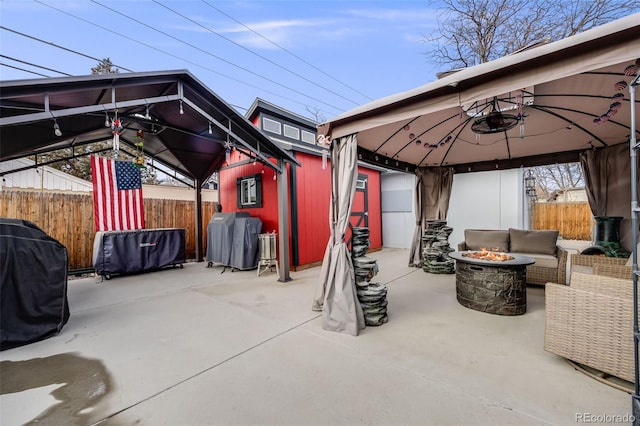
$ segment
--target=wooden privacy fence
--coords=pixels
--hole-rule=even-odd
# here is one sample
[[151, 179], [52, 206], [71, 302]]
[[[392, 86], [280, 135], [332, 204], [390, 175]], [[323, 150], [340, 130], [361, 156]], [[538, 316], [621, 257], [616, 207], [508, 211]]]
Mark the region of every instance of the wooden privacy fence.
[[589, 206], [587, 202], [568, 202], [564, 203], [536, 203], [532, 205], [531, 214], [531, 228], [537, 230], [558, 230], [561, 237], [565, 239], [586, 240], [591, 240], [593, 217]]
[[[22, 219], [32, 222], [67, 248], [69, 260], [69, 270], [92, 269], [93, 241], [96, 234], [93, 215], [93, 199], [91, 194], [17, 190], [3, 189], [0, 193], [0, 217]], [[145, 227], [149, 229], [156, 228], [185, 228], [185, 254], [187, 259], [195, 259], [195, 205], [194, 201], [154, 199], [144, 199], [145, 217]], [[215, 202], [202, 202], [203, 236], [207, 236], [207, 225], [215, 210]], [[206, 252], [206, 237], [203, 237], [203, 254]]]
[[[68, 250], [69, 270], [91, 269], [95, 231], [93, 215], [93, 200], [91, 194], [5, 189], [0, 192], [0, 217], [23, 219], [34, 223], [49, 235], [63, 244]], [[572, 202], [570, 203], [537, 203], [532, 206], [531, 215], [531, 229], [557, 229], [562, 237], [566, 239], [591, 240], [593, 218], [587, 202]], [[195, 205], [194, 201], [154, 199], [144, 199], [146, 228], [185, 228], [185, 247], [187, 259], [195, 259]], [[215, 202], [202, 202], [203, 236], [207, 236], [207, 225], [215, 210]], [[203, 237], [203, 255], [206, 252], [206, 237]]]

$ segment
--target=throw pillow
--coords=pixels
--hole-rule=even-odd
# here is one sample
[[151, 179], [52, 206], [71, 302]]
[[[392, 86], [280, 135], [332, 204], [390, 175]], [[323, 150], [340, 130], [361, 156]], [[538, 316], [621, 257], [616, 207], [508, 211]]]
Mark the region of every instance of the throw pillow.
[[552, 255], [556, 255], [556, 248], [559, 231], [555, 230], [542, 230], [538, 231], [522, 230], [511, 228], [509, 229], [511, 252], [518, 253], [535, 253]]
[[465, 232], [465, 243], [468, 250], [477, 250], [486, 249], [492, 251], [509, 252], [509, 232], [505, 230], [475, 230], [467, 229]]

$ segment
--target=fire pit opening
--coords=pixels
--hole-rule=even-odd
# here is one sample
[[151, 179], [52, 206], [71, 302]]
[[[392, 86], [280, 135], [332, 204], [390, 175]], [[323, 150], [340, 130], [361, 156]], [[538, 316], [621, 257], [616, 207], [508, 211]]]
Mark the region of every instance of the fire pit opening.
[[462, 256], [469, 257], [475, 259], [494, 261], [505, 261], [512, 260], [515, 258], [508, 254], [500, 252], [489, 250], [483, 247], [480, 251], [472, 251], [463, 253]]

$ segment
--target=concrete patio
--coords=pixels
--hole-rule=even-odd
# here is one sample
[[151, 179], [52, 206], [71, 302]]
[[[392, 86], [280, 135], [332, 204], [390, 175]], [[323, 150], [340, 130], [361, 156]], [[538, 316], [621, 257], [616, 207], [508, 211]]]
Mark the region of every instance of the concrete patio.
[[544, 288], [529, 286], [527, 314], [510, 317], [492, 315], [463, 308], [455, 299], [455, 275], [433, 275], [407, 266], [408, 250], [387, 249], [367, 255], [377, 259], [380, 270], [374, 281], [388, 284], [389, 322], [379, 327], [368, 327], [357, 337], [322, 330], [320, 314], [310, 309], [320, 267], [291, 273], [293, 281], [281, 284], [270, 271], [256, 278], [256, 271], [222, 271], [222, 267], [206, 268], [206, 263], [188, 263], [185, 267], [103, 281], [97, 276], [68, 281], [71, 318], [60, 334], [40, 342], [1, 352], [1, 425], [9, 426], [30, 423], [64, 425], [399, 425], [575, 424], [583, 422], [629, 420], [631, 395], [578, 372], [562, 358], [543, 351], [544, 319]]

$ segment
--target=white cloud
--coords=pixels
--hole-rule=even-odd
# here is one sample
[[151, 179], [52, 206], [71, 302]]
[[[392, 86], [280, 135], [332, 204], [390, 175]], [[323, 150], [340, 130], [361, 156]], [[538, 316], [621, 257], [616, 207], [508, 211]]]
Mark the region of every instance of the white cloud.
[[416, 44], [424, 41], [425, 36], [420, 34], [414, 33], [403, 33], [402, 38], [405, 41], [410, 43], [414, 43]]
[[345, 11], [348, 15], [361, 18], [398, 22], [399, 23], [409, 23], [434, 21], [436, 15], [435, 10], [424, 7], [425, 8], [401, 9], [351, 9]]
[[337, 20], [319, 19], [292, 19], [290, 20], [277, 20], [249, 23], [245, 24], [246, 26], [239, 25], [220, 30], [218, 31], [228, 33], [249, 31], [246, 27], [250, 28], [257, 32], [264, 34], [271, 31], [277, 30], [290, 29], [313, 28], [323, 27], [329, 25], [335, 25]]
[[[194, 24], [172, 27], [183, 31], [206, 32], [208, 27], [211, 31], [222, 35], [248, 48], [263, 49], [279, 49], [273, 43], [286, 48], [310, 47], [325, 43], [351, 39], [380, 31], [380, 25], [398, 27], [392, 31], [402, 35], [401, 40], [412, 42], [420, 38], [419, 29], [433, 26], [436, 18], [434, 10], [425, 7], [406, 9], [382, 8], [337, 10], [330, 14], [330, 18], [323, 17], [303, 19], [299, 18], [289, 19], [274, 19], [262, 21], [247, 22], [243, 24], [221, 25], [202, 17], [193, 20], [201, 22], [202, 26]], [[405, 35], [415, 30], [414, 38]]]
[[294, 20], [275, 20], [245, 24], [254, 31], [240, 25], [222, 30], [230, 34], [234, 33], [239, 37], [235, 40], [248, 47], [271, 49], [278, 48], [267, 40], [271, 40], [281, 46], [291, 48], [295, 46], [315, 44], [330, 40], [339, 40], [351, 31], [345, 23], [335, 19], [298, 19]]
[[[195, 24], [185, 25], [175, 25], [171, 27], [177, 30], [205, 33], [210, 32], [217, 33], [249, 48], [270, 49], [278, 49], [270, 40], [283, 47], [291, 47], [303, 41], [314, 40], [327, 37], [330, 33], [333, 39], [344, 30], [344, 24], [335, 19], [283, 19], [281, 20], [271, 20], [221, 27], [217, 27], [212, 23], [204, 23], [200, 26]], [[203, 20], [196, 20], [202, 23]]]

